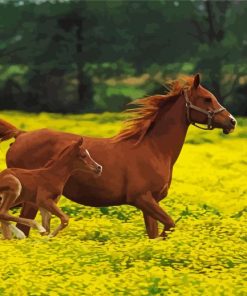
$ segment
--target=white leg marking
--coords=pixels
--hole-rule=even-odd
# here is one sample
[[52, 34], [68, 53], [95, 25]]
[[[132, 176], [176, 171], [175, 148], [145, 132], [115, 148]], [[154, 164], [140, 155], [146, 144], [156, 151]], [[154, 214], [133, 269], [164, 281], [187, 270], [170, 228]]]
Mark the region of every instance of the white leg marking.
[[39, 209], [42, 217], [42, 226], [47, 230], [45, 231], [50, 232], [50, 225], [51, 215], [52, 217], [51, 213], [44, 208], [40, 207]]
[[18, 239], [25, 239], [26, 237], [24, 233], [19, 229], [15, 226], [11, 224], [9, 224], [9, 227], [11, 231], [16, 237]]
[[42, 233], [46, 232], [46, 229], [41, 225], [37, 223], [36, 226], [39, 232]]

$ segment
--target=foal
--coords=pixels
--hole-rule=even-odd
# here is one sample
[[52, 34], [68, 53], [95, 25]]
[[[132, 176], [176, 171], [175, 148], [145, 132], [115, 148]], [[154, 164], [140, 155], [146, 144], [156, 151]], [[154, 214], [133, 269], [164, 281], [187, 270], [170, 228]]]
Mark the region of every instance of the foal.
[[[2, 200], [0, 206], [0, 218], [2, 225], [3, 236], [7, 239], [11, 239], [11, 231], [15, 234], [17, 238], [25, 238], [25, 234], [8, 221], [12, 221], [20, 223], [36, 229], [42, 234], [49, 232], [49, 212], [60, 218], [61, 224], [49, 235], [54, 237], [57, 233], [68, 225], [69, 217], [56, 205], [56, 201], [62, 193], [65, 183], [74, 172], [80, 170], [90, 170], [100, 176], [103, 168], [91, 158], [89, 152], [82, 147], [83, 139], [80, 140], [68, 146], [61, 152], [44, 166], [44, 168], [32, 170], [28, 170], [17, 168], [10, 168], [6, 169], [0, 173], [0, 196]], [[23, 202], [31, 204], [40, 209], [42, 217], [42, 226], [34, 220], [16, 217], [9, 214], [8, 210], [12, 207]], [[47, 230], [44, 226], [47, 226]]]

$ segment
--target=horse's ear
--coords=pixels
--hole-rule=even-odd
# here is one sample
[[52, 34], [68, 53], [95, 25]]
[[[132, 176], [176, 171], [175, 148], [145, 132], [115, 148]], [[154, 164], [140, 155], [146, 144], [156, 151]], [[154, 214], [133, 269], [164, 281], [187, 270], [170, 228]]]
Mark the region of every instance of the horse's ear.
[[82, 145], [84, 140], [82, 136], [79, 141], [81, 147], [81, 145]]
[[193, 86], [194, 88], [198, 88], [198, 87], [200, 84], [200, 77], [199, 73], [197, 73], [194, 78]]
[[77, 145], [80, 147], [83, 143], [83, 138], [82, 137], [78, 140]]

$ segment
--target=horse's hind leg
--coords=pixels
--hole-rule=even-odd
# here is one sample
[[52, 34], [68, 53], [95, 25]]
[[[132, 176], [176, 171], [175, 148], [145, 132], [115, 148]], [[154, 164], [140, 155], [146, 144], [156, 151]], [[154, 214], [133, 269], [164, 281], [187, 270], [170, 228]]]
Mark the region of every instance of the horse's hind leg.
[[12, 239], [12, 233], [10, 228], [9, 227], [10, 224], [9, 223], [5, 221], [1, 221], [1, 228], [4, 239]]
[[[7, 189], [1, 191], [1, 193], [2, 201], [0, 207], [0, 220], [2, 220], [3, 224], [2, 224], [4, 229], [3, 231], [6, 236], [10, 237], [8, 232], [11, 231], [15, 234], [17, 238], [23, 238], [25, 237], [24, 233], [20, 230], [19, 230], [14, 226], [9, 223], [9, 221], [18, 222], [29, 226], [30, 227], [37, 228], [40, 232], [44, 231], [43, 227], [36, 222], [37, 221], [21, 218], [19, 218], [9, 214], [8, 211], [10, 207], [14, 205], [21, 192], [22, 187], [20, 181], [14, 176], [10, 174], [11, 175], [7, 175], [1, 180], [1, 184], [3, 188], [3, 184]], [[7, 225], [5, 224], [8, 224], [9, 230], [7, 229]]]
[[13, 216], [8, 213], [0, 213], [0, 219], [2, 220], [11, 221], [28, 226], [32, 228], [34, 228], [38, 230], [41, 234], [44, 232], [46, 232], [45, 228], [39, 224], [34, 220], [22, 218], [17, 217]]
[[25, 234], [14, 225], [9, 222], [3, 221], [1, 221], [1, 226], [3, 235], [5, 239], [11, 239], [12, 237], [12, 233], [18, 239], [22, 239], [26, 238]]
[[1, 190], [1, 197], [0, 212], [0, 216], [4, 218], [1, 221], [1, 227], [3, 235], [5, 239], [11, 239], [12, 235], [10, 225], [11, 225], [8, 220], [9, 219], [5, 219], [4, 216], [6, 214], [13, 203], [20, 194], [21, 190], [21, 184], [19, 180], [14, 176], [10, 174], [11, 175], [6, 175], [2, 180], [1, 185], [8, 189]]
[[26, 238], [26, 235], [19, 229], [14, 225], [13, 224], [9, 224], [9, 228], [14, 235], [15, 235], [17, 239], [22, 239]]
[[[0, 220], [7, 221], [11, 221], [26, 225], [33, 228], [38, 229], [39, 232], [41, 233], [46, 232], [46, 230], [34, 220], [17, 217], [14, 216], [9, 214], [8, 211], [13, 202], [16, 198], [16, 196], [14, 192], [12, 191], [6, 191], [4, 194], [2, 202], [0, 209]], [[12, 225], [11, 230], [16, 234], [17, 238], [19, 236], [23, 236], [23, 232], [16, 227], [15, 226], [13, 227]]]

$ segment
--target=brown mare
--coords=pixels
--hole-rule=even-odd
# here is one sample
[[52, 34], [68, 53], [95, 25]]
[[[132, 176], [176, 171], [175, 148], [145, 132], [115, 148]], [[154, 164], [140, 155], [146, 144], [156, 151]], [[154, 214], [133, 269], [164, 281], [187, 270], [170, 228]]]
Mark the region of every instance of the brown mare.
[[[19, 168], [8, 168], [0, 173], [0, 195], [2, 200], [0, 206], [0, 219], [2, 226], [3, 234], [6, 239], [11, 239], [11, 230], [19, 238], [25, 238], [24, 233], [16, 228], [15, 226], [11, 225], [9, 221], [17, 222], [37, 229], [42, 234], [48, 234], [50, 231], [50, 213], [54, 214], [60, 219], [61, 223], [49, 236], [56, 236], [58, 232], [68, 225], [69, 217], [56, 205], [56, 201], [62, 193], [65, 184], [71, 175], [77, 171], [85, 171], [90, 170], [99, 175], [103, 168], [95, 162], [90, 156], [89, 152], [82, 147], [83, 139], [81, 138], [72, 144], [67, 145], [62, 151], [57, 153], [43, 168], [30, 170]], [[20, 218], [10, 215], [8, 212], [11, 206], [17, 205], [25, 202], [40, 209], [42, 216], [42, 226], [38, 224], [35, 220], [24, 218]]]
[[[165, 226], [161, 236], [166, 236], [166, 231], [175, 226], [171, 217], [160, 207], [159, 203], [167, 194], [171, 183], [173, 166], [181, 151], [189, 125], [198, 123], [207, 124], [206, 129], [221, 128], [226, 135], [234, 130], [236, 121], [228, 111], [221, 107], [214, 95], [200, 85], [200, 78], [198, 74], [194, 77], [187, 77], [171, 82], [170, 91], [164, 95], [155, 95], [134, 102], [140, 107], [132, 110], [133, 118], [127, 122], [127, 126], [117, 135], [112, 138], [98, 138], [84, 137], [85, 146], [90, 152], [93, 158], [103, 166], [104, 170], [100, 178], [94, 178], [88, 174], [78, 172], [69, 179], [64, 188], [63, 194], [69, 199], [80, 204], [97, 207], [127, 204], [132, 205], [142, 210], [148, 235], [151, 239], [158, 236], [158, 220]], [[47, 158], [51, 157], [72, 141], [76, 140], [81, 136], [72, 134], [43, 129], [29, 132], [22, 132], [13, 126], [3, 121], [0, 124], [0, 138], [4, 140], [13, 137], [17, 138], [7, 153], [7, 167], [19, 167], [29, 169], [39, 168], [44, 165]], [[22, 210], [21, 217], [35, 218], [36, 209], [25, 204]], [[29, 229], [18, 226], [27, 234]]]

